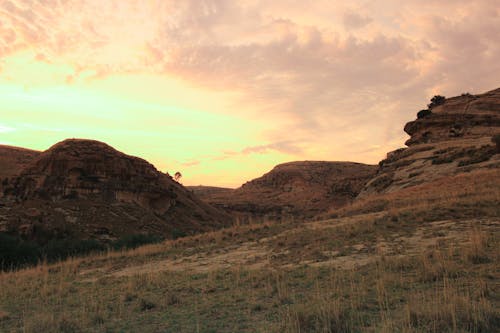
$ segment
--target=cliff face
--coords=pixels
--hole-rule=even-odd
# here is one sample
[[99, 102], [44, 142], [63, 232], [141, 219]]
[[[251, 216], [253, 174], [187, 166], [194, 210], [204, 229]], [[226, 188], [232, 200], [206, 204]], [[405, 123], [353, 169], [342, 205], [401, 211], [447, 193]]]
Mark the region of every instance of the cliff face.
[[[69, 228], [83, 238], [98, 236], [102, 238], [111, 238], [130, 233], [158, 233], [167, 235], [175, 230], [188, 233], [198, 231], [204, 231], [230, 222], [228, 216], [200, 200], [169, 176], [160, 172], [143, 159], [126, 155], [101, 142], [89, 140], [70, 139], [59, 143], [37, 156], [17, 176], [10, 179], [3, 189], [4, 199], [4, 228], [36, 229], [35, 225], [42, 229], [44, 225], [51, 229]], [[33, 212], [27, 215], [27, 211]]]
[[292, 216], [301, 218], [314, 216], [323, 211], [345, 205], [354, 199], [367, 181], [372, 178], [376, 171], [377, 166], [348, 162], [303, 161], [280, 164], [261, 177], [248, 182], [236, 190], [223, 191], [203, 196], [206, 201], [235, 215], [258, 217], [267, 217], [271, 219], [278, 219]]
[[439, 178], [465, 172], [469, 172], [484, 168], [500, 168], [500, 158], [496, 147], [492, 140], [493, 136], [500, 134], [500, 88], [480, 95], [464, 95], [446, 99], [443, 103], [430, 109], [430, 113], [406, 124], [403, 130], [411, 136], [406, 143], [407, 147], [388, 153], [386, 159], [380, 162], [380, 166], [376, 177], [367, 184], [360, 194], [361, 197], [370, 194], [390, 192], [403, 188], [432, 181]]
[[444, 141], [470, 139], [480, 139], [484, 137], [492, 136], [500, 131], [500, 88], [480, 95], [464, 95], [446, 99], [444, 104], [436, 106], [431, 109], [431, 114], [420, 119], [407, 123], [403, 130], [412, 137], [405, 144], [410, 146], [427, 143], [439, 143]]

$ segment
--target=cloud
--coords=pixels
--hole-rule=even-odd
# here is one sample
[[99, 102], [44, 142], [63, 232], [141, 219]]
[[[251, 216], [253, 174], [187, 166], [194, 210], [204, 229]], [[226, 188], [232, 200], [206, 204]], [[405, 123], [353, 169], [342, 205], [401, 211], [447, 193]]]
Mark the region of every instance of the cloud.
[[[310, 153], [293, 142], [316, 146], [314, 152], [328, 157], [333, 146], [394, 145], [401, 137], [402, 126], [436, 93], [452, 95], [467, 91], [477, 93], [497, 87], [500, 70], [500, 10], [494, 0], [462, 1], [383, 0], [373, 4], [360, 1], [333, 5], [329, 0], [319, 0], [307, 5], [297, 0], [277, 0], [272, 2], [257, 0], [239, 2], [228, 0], [153, 0], [149, 1], [129, 0], [93, 0], [55, 1], [4, 0], [0, 4], [0, 58], [24, 49], [34, 49], [40, 61], [67, 63], [75, 68], [75, 73], [66, 78], [70, 84], [82, 73], [93, 72], [95, 80], [117, 73], [139, 72], [180, 78], [201, 89], [239, 92], [242, 97], [234, 104], [254, 107], [254, 117], [266, 123], [277, 120], [275, 126], [259, 139], [272, 144], [250, 146], [240, 151], [226, 152], [222, 157], [276, 151], [294, 155]], [[294, 142], [289, 141], [290, 133], [294, 134]], [[235, 110], [220, 110], [229, 113]]]
[[192, 161], [189, 161], [185, 162], [179, 164], [186, 167], [196, 166], [200, 164], [202, 162], [198, 160], [190, 160]]
[[16, 130], [17, 129], [6, 126], [0, 124], [0, 133], [7, 133], [12, 132]]
[[367, 16], [363, 16], [358, 13], [351, 11], [344, 13], [343, 20], [343, 22], [344, 26], [348, 29], [358, 29], [364, 27], [373, 21], [373, 19], [372, 18]]
[[295, 155], [295, 156], [303, 154], [304, 150], [302, 148], [300, 143], [293, 141], [282, 141], [261, 145], [249, 146], [242, 149], [238, 151], [224, 151], [222, 155], [212, 157], [212, 160], [218, 161], [223, 160], [237, 156], [242, 156], [254, 154], [266, 154], [270, 152], [276, 152], [289, 155]]
[[250, 154], [263, 154], [269, 151], [275, 151], [286, 154], [293, 155], [299, 155], [304, 151], [300, 147], [296, 142], [288, 141], [280, 141], [282, 142], [277, 142], [269, 144], [247, 147], [241, 150], [241, 154], [247, 155]]

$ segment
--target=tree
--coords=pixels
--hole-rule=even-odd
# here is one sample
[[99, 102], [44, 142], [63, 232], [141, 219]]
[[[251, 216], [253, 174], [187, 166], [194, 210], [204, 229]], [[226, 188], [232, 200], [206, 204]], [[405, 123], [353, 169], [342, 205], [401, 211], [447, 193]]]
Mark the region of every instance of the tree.
[[178, 182], [182, 176], [182, 175], [178, 170], [174, 175], [174, 177], [175, 181], [176, 181]]
[[431, 101], [431, 103], [427, 105], [429, 109], [433, 108], [433, 107], [441, 105], [445, 102], [446, 98], [443, 96], [439, 95], [435, 95], [430, 101]]

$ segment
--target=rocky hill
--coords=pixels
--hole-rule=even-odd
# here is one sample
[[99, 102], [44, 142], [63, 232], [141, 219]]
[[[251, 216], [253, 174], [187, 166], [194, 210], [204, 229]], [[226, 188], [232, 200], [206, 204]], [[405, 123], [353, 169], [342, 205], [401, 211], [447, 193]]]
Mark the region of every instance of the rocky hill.
[[418, 119], [407, 123], [403, 130], [411, 136], [406, 143], [407, 147], [396, 150], [387, 154], [387, 158], [380, 162], [377, 176], [368, 183], [360, 194], [360, 198], [372, 194], [391, 192], [404, 188], [433, 181], [443, 177], [481, 169], [500, 168], [500, 156], [498, 152], [498, 148], [492, 140], [494, 136], [500, 134], [500, 88], [483, 94], [475, 95], [467, 94], [447, 99], [441, 98], [429, 105], [429, 109], [423, 110], [418, 113]]
[[28, 164], [41, 153], [38, 151], [22, 148], [3, 145], [0, 145], [0, 180], [18, 175]]
[[70, 139], [59, 143], [41, 153], [32, 160], [15, 176], [8, 179], [4, 184], [2, 203], [0, 214], [0, 231], [17, 231], [26, 237], [35, 239], [55, 237], [96, 238], [104, 240], [113, 239], [123, 235], [138, 233], [160, 234], [166, 236], [177, 233], [182, 234], [204, 231], [230, 223], [228, 216], [200, 200], [193, 194], [166, 174], [159, 172], [153, 165], [142, 159], [124, 154], [99, 141]]
[[299, 162], [292, 162], [278, 165], [263, 176], [246, 183], [236, 190], [221, 190], [210, 193], [205, 193], [204, 200], [234, 215], [244, 217], [266, 217], [272, 219], [278, 219], [290, 217], [298, 218], [311, 217], [328, 209], [340, 207], [350, 202], [356, 197], [367, 181], [373, 177], [376, 171], [376, 166], [350, 162], [304, 161]]

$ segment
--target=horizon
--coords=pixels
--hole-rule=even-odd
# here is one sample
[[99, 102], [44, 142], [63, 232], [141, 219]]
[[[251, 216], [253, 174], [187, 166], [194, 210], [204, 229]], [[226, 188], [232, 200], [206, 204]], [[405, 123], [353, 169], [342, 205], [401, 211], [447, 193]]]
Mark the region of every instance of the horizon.
[[59, 141], [77, 137], [101, 141], [127, 154], [144, 158], [162, 172], [182, 172], [184, 185], [202, 185], [234, 188], [269, 171], [277, 164], [301, 160], [350, 161], [375, 165], [388, 152], [403, 146], [408, 136], [403, 131], [404, 123], [415, 119], [417, 111], [423, 109], [433, 95], [456, 96], [466, 92], [480, 94], [498, 87], [500, 12], [493, 1], [446, 3], [424, 3], [414, 0], [402, 4], [389, 0], [374, 5], [359, 0], [345, 5], [322, 0], [309, 5], [294, 1], [278, 1], [271, 4], [255, 0], [236, 3], [228, 0], [186, 1], [179, 3], [172, 1], [87, 1], [34, 3], [18, 0], [0, 4], [0, 94], [2, 101], [0, 116], [0, 144], [43, 151]]

